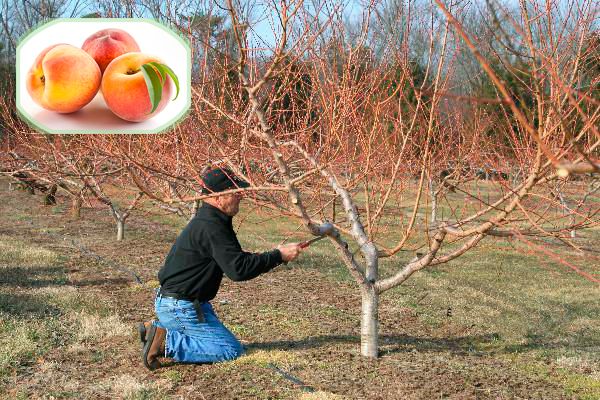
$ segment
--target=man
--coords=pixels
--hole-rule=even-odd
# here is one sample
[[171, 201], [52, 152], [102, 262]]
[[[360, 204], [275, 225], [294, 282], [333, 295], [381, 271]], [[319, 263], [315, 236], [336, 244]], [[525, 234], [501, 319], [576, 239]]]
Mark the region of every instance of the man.
[[[181, 233], [172, 247], [158, 275], [161, 286], [156, 295], [155, 306], [158, 321], [151, 321], [139, 325], [140, 339], [143, 343], [142, 358], [144, 365], [151, 370], [160, 367], [158, 357], [167, 357], [179, 362], [208, 363], [235, 359], [243, 353], [242, 345], [228, 329], [219, 321], [209, 301], [216, 296], [224, 273], [233, 281], [249, 280], [269, 271], [284, 262], [293, 261], [302, 250], [299, 243], [280, 245], [276, 249], [262, 253], [250, 253], [242, 250], [232, 226], [232, 219], [239, 211], [239, 204], [242, 197], [239, 192], [205, 199], [203, 205]], [[229, 169], [212, 169], [203, 176], [206, 193], [216, 193], [237, 188], [249, 187], [248, 183], [238, 178]]]

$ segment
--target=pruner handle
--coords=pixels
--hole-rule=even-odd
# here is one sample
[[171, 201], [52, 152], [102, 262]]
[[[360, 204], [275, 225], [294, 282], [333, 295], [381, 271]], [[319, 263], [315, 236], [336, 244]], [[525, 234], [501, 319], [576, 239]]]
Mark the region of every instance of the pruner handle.
[[327, 236], [320, 236], [316, 237], [307, 241], [305, 241], [300, 243], [300, 248], [304, 249], [305, 248], [309, 247], [312, 244], [322, 239]]

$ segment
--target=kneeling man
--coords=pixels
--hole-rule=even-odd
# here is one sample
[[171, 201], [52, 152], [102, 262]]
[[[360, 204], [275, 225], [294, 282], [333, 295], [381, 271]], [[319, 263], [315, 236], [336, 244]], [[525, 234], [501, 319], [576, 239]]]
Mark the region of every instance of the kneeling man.
[[[299, 243], [283, 245], [265, 253], [252, 253], [243, 251], [232, 226], [232, 217], [238, 213], [242, 195], [234, 193], [205, 199], [202, 206], [177, 238], [158, 274], [160, 286], [155, 299], [155, 309], [158, 320], [139, 324], [140, 338], [143, 344], [142, 356], [143, 364], [152, 371], [160, 366], [158, 357], [168, 357], [178, 362], [199, 363], [209, 363], [235, 359], [243, 353], [243, 347], [235, 337], [219, 320], [210, 303], [217, 293], [224, 274], [234, 281], [249, 280], [269, 271], [284, 262], [293, 261], [302, 250]], [[207, 172], [203, 178], [207, 193], [221, 192], [232, 189], [249, 187], [248, 183], [238, 178], [229, 169], [214, 169]]]

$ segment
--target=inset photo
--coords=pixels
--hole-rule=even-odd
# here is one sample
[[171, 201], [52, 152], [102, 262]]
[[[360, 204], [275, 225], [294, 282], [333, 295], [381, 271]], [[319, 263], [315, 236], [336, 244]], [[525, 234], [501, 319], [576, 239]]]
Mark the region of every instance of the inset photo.
[[16, 53], [17, 85], [16, 103], [21, 118], [42, 132], [60, 134], [101, 133], [112, 134], [159, 133], [184, 118], [190, 108], [191, 90], [191, 52], [187, 41], [169, 28], [153, 20], [141, 19], [57, 19], [34, 30], [20, 42]]

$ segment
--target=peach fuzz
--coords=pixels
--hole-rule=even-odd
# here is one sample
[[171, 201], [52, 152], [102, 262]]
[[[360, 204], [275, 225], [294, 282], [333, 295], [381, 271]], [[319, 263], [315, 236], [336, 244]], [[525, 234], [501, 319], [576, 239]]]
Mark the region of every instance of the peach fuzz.
[[63, 113], [70, 113], [81, 109], [93, 99], [99, 89], [101, 81], [101, 73], [97, 64], [89, 54], [74, 46], [66, 44], [57, 44], [44, 49], [38, 56], [26, 76], [26, 87], [33, 100], [42, 107], [48, 110]]
[[82, 49], [92, 56], [98, 64], [102, 72], [104, 72], [109, 63], [118, 56], [130, 52], [139, 52], [140, 48], [134, 38], [124, 30], [111, 28], [98, 31], [86, 39], [82, 45]]
[[153, 62], [163, 63], [160, 59], [150, 55], [135, 52], [123, 54], [111, 62], [106, 69], [102, 79], [101, 90], [107, 105], [117, 116], [127, 121], [136, 122], [147, 120], [155, 115], [165, 108], [170, 99], [172, 91], [172, 83], [170, 77], [166, 77], [167, 81], [163, 87], [161, 100], [156, 110], [150, 114], [152, 107], [147, 87], [141, 68], [144, 63]]

